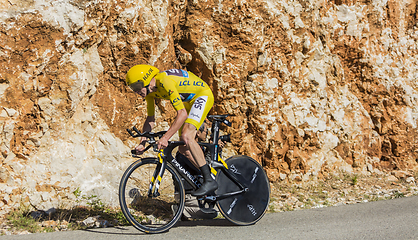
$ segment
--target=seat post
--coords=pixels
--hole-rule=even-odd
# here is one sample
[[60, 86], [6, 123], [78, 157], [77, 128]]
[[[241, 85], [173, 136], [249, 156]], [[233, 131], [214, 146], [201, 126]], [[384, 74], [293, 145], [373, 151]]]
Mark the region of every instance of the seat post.
[[218, 161], [219, 145], [218, 147], [219, 134], [219, 130], [220, 122], [218, 119], [214, 119], [212, 123], [212, 137], [213, 143], [210, 147], [211, 157], [213, 160], [213, 161], [217, 162]]

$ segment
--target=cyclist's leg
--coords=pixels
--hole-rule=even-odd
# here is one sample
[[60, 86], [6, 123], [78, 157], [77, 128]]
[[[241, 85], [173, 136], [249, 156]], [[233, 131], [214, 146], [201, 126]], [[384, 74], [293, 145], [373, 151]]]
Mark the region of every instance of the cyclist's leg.
[[[191, 152], [189, 151], [187, 146], [179, 146], [178, 151], [179, 149], [179, 153], [180, 153], [185, 156], [186, 156], [190, 163], [197, 168], [199, 168], [199, 166], [196, 161], [195, 161]], [[189, 102], [184, 102], [185, 109], [186, 109], [189, 114], [192, 106]], [[183, 126], [179, 129], [178, 133], [181, 141], [182, 140], [183, 140], [181, 136], [182, 136], [183, 130], [185, 124], [183, 124]]]
[[185, 141], [187, 146], [183, 147], [179, 147], [179, 151], [184, 155], [198, 168], [206, 164], [206, 161], [201, 148], [197, 143], [196, 138], [197, 129], [199, 129], [202, 124], [204, 124], [206, 117], [213, 105], [214, 101], [213, 95], [210, 90], [205, 90], [198, 94], [188, 103], [184, 103], [184, 105], [189, 114], [188, 118], [186, 119], [185, 123], [179, 131], [179, 135], [181, 140]]
[[205, 164], [206, 164], [206, 161], [202, 150], [200, 146], [197, 142], [195, 138], [197, 131], [194, 125], [192, 125], [189, 123], [185, 123], [183, 126], [181, 137], [180, 136], [181, 140], [185, 142], [187, 150], [186, 151], [186, 155], [187, 153], [191, 154], [188, 157], [191, 162], [196, 166], [200, 168], [201, 167]]
[[210, 167], [206, 162], [203, 152], [201, 148], [195, 139], [197, 130], [204, 122], [208, 113], [213, 105], [214, 100], [212, 92], [209, 90], [203, 91], [199, 94], [196, 95], [192, 102], [192, 105], [189, 114], [188, 118], [186, 120], [182, 130], [181, 138], [186, 144], [187, 149], [190, 151], [194, 161], [194, 163], [198, 165], [202, 173], [204, 179], [204, 183], [202, 185], [199, 189], [192, 193], [193, 196], [202, 196], [207, 194], [217, 189], [217, 185], [216, 181], [212, 178], [211, 173]]
[[212, 93], [210, 89], [208, 90], [203, 91], [195, 96], [190, 103], [191, 104], [190, 108], [189, 115], [185, 122], [194, 125], [198, 130], [200, 127], [204, 122], [206, 118], [214, 103], [214, 98]]
[[204, 122], [206, 117], [213, 105], [214, 101], [213, 95], [210, 89], [201, 92], [194, 97], [187, 105], [186, 110], [188, 110], [189, 115], [184, 124], [180, 130], [180, 138], [186, 142], [186, 149], [181, 149], [181, 152], [189, 158], [197, 167], [201, 167], [206, 163], [203, 152], [199, 145], [197, 144], [196, 139], [196, 135], [197, 131]]

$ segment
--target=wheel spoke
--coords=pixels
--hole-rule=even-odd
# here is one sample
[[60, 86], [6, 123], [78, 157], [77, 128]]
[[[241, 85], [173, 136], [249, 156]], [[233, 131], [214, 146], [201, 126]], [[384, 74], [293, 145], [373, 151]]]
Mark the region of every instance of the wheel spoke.
[[142, 231], [156, 233], [166, 231], [176, 223], [179, 218], [184, 207], [184, 189], [179, 177], [169, 165], [167, 167], [159, 185], [159, 197], [148, 197], [149, 186], [158, 163], [157, 159], [147, 159], [131, 166], [126, 172], [121, 181], [120, 190], [120, 201], [123, 212], [126, 218], [138, 229]]

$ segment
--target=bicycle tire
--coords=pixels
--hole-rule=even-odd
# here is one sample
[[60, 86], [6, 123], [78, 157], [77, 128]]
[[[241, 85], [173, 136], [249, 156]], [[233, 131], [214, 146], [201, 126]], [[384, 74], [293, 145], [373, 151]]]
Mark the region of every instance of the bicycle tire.
[[146, 233], [159, 233], [167, 231], [177, 223], [183, 213], [185, 202], [185, 193], [183, 184], [181, 178], [168, 162], [160, 184], [159, 191], [160, 195], [157, 197], [148, 197], [148, 191], [152, 177], [159, 161], [155, 158], [144, 158], [133, 163], [125, 172], [121, 179], [119, 190], [119, 202], [123, 213], [126, 219], [137, 229]]
[[[270, 185], [266, 174], [261, 165], [253, 159], [247, 156], [242, 155], [238, 155], [229, 158], [225, 161], [232, 172], [234, 172], [239, 182], [248, 187], [248, 191], [241, 195], [220, 200], [217, 203], [218, 208], [224, 217], [235, 224], [240, 225], [250, 225], [255, 223], [263, 217], [268, 207], [270, 196]], [[219, 195], [239, 191], [240, 189], [223, 171], [219, 171], [216, 178], [219, 187], [215, 194]]]

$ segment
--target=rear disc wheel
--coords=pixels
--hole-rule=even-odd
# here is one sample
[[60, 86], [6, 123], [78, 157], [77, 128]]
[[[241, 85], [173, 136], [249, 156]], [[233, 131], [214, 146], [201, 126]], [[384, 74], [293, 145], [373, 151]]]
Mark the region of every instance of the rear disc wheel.
[[[268, 178], [261, 165], [253, 159], [247, 156], [240, 155], [238, 156], [234, 156], [224, 161], [228, 164], [228, 169], [232, 171], [241, 183], [248, 187], [248, 191], [241, 195], [239, 195], [220, 200], [217, 203], [218, 208], [225, 218], [238, 225], [250, 225], [255, 223], [263, 217], [268, 207], [270, 196], [270, 188]], [[217, 195], [239, 191], [242, 190], [221, 171], [219, 171], [216, 178], [219, 186], [218, 190], [216, 192]]]

